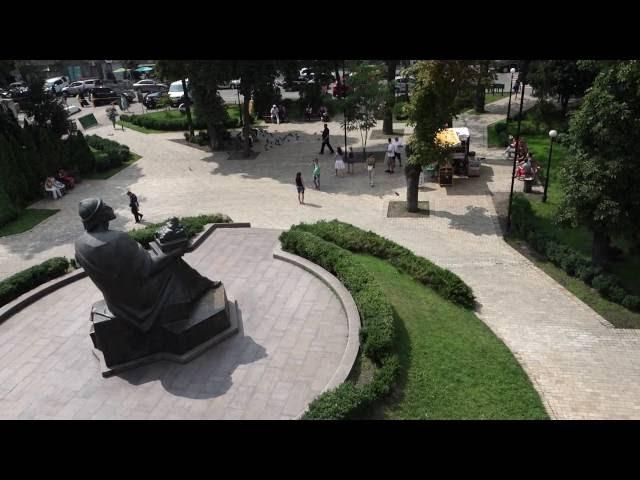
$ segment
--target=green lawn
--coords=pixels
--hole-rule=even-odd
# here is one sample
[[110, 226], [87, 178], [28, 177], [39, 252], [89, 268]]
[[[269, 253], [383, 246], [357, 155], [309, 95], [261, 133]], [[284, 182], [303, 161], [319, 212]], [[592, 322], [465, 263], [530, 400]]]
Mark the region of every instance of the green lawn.
[[0, 237], [22, 233], [28, 231], [47, 218], [59, 211], [58, 209], [24, 209], [16, 219], [1, 227], [0, 228]]
[[508, 98], [508, 91], [505, 95], [495, 94], [486, 94], [485, 97], [485, 104], [488, 104], [501, 99]]
[[400, 357], [401, 369], [397, 391], [381, 404], [374, 416], [392, 419], [548, 419], [547, 415], [539, 397], [524, 371], [508, 349], [473, 313], [444, 300], [429, 289], [382, 260], [364, 255], [356, 255], [366, 269], [373, 274], [385, 291], [396, 313], [399, 333], [396, 337], [396, 348]]
[[[96, 180], [94, 179], [102, 180], [107, 179], [136, 162], [141, 156], [132, 152], [131, 151], [128, 161], [117, 167], [105, 171], [99, 172], [94, 172], [90, 174], [86, 174], [84, 177], [85, 179], [89, 179]], [[103, 156], [106, 156], [106, 154], [94, 148], [90, 147], [96, 158]]]
[[579, 279], [570, 276], [547, 260], [536, 254], [533, 254], [530, 249], [526, 247], [526, 242], [520, 239], [514, 238], [507, 238], [508, 243], [523, 254], [538, 266], [542, 270], [608, 321], [615, 326], [619, 328], [640, 328], [640, 313], [631, 312], [620, 305], [605, 299], [594, 289], [589, 286]]

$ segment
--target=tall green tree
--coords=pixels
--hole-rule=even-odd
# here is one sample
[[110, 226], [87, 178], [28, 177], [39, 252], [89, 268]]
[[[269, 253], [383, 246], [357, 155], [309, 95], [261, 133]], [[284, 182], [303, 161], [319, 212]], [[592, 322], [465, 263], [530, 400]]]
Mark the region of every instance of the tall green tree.
[[194, 131], [189, 98], [190, 99], [188, 87], [186, 81], [189, 75], [190, 62], [182, 60], [159, 60], [156, 64], [156, 68], [161, 78], [173, 81], [181, 80], [185, 99], [187, 123], [190, 137], [193, 137]]
[[587, 64], [581, 66], [579, 60], [539, 60], [531, 62], [528, 75], [528, 82], [534, 89], [538, 97], [543, 99], [547, 96], [559, 98], [563, 116], [567, 111], [570, 97], [581, 97], [592, 83], [601, 65], [593, 64], [590, 69]]
[[620, 62], [601, 72], [586, 95], [580, 108], [572, 117], [570, 121], [568, 141], [571, 154], [561, 168], [561, 179], [564, 195], [561, 205], [558, 210], [561, 223], [572, 226], [583, 225], [593, 233], [592, 258], [595, 263], [606, 264], [609, 258], [611, 235], [637, 235], [640, 223], [640, 191], [635, 173], [640, 170], [640, 62], [635, 60]]
[[363, 154], [363, 158], [366, 158], [366, 148], [369, 132], [377, 123], [376, 117], [382, 109], [387, 98], [387, 87], [384, 77], [383, 69], [379, 66], [360, 64], [354, 64], [349, 79], [349, 93], [341, 100], [346, 116], [342, 123], [342, 127], [350, 131], [360, 131]]
[[59, 137], [68, 131], [68, 117], [66, 112], [60, 102], [51, 97], [50, 93], [44, 91], [44, 80], [41, 76], [32, 74], [27, 81], [27, 85], [29, 89], [29, 96], [20, 101], [20, 107], [28, 117], [32, 117], [37, 125], [48, 128]]
[[398, 62], [398, 60], [385, 60], [386, 71], [387, 91], [384, 108], [383, 125], [383, 133], [386, 135], [393, 135], [393, 110], [395, 103], [395, 73]]
[[436, 162], [440, 164], [446, 162], [448, 155], [447, 151], [436, 139], [436, 134], [457, 114], [456, 97], [464, 86], [469, 84], [470, 80], [473, 76], [467, 61], [430, 60], [416, 62], [408, 69], [408, 73], [413, 76], [416, 80], [412, 95], [406, 109], [408, 116], [408, 124], [414, 126], [414, 133], [408, 141], [407, 150], [408, 157], [405, 169], [405, 174], [407, 181], [407, 209], [411, 212], [418, 212], [418, 190], [419, 176], [423, 166]]
[[251, 152], [251, 140], [252, 120], [249, 111], [249, 100], [258, 89], [272, 88], [278, 71], [278, 62], [274, 60], [264, 60], [260, 61], [250, 60], [238, 60], [233, 63], [233, 71], [236, 78], [240, 77], [240, 92], [244, 97], [242, 112], [244, 149], [243, 149], [245, 157], [249, 157]]

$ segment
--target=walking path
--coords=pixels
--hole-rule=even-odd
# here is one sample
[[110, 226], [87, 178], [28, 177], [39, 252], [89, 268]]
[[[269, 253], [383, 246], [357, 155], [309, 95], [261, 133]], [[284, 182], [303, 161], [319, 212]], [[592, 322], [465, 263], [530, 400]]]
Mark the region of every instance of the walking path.
[[[161, 221], [170, 216], [220, 212], [230, 215], [236, 221], [247, 221], [257, 228], [285, 229], [295, 223], [337, 218], [383, 235], [461, 276], [474, 290], [480, 304], [478, 315], [507, 344], [533, 381], [552, 418], [569, 419], [596, 418], [640, 418], [640, 338], [637, 331], [610, 328], [602, 318], [506, 244], [502, 239], [492, 196], [509, 191], [511, 166], [496, 150], [486, 148], [486, 125], [504, 117], [508, 97], [489, 106], [490, 115], [463, 115], [455, 124], [468, 126], [474, 136], [471, 148], [487, 159], [478, 178], [456, 178], [453, 186], [446, 189], [429, 182], [420, 192], [420, 200], [429, 200], [431, 213], [428, 218], [386, 218], [389, 201], [405, 200], [406, 182], [401, 173], [390, 175], [377, 168], [376, 186], [370, 189], [363, 164], [356, 164], [355, 174], [337, 179], [333, 174], [333, 155], [318, 156], [321, 126], [320, 122], [269, 125], [267, 130], [278, 133], [297, 132], [300, 138], [262, 152], [255, 160], [228, 160], [226, 152], [211, 154], [170, 140], [182, 138], [182, 133], [146, 135], [130, 130], [122, 132], [103, 125], [93, 132], [129, 145], [133, 151], [143, 156], [138, 162], [107, 181], [86, 181], [59, 202], [43, 201], [35, 206], [62, 208], [60, 212], [25, 234], [0, 239], [0, 276], [4, 276], [55, 255], [72, 255], [72, 242], [82, 229], [77, 217], [77, 202], [84, 197], [97, 194], [113, 205], [119, 217], [114, 226], [127, 229], [134, 226], [124, 194], [129, 187], [139, 196], [146, 221]], [[296, 172], [301, 170], [307, 185], [305, 207], [298, 204], [293, 180]], [[322, 190], [312, 189], [311, 162], [316, 156], [320, 157]], [[330, 124], [334, 146], [343, 139], [338, 123]], [[371, 148], [383, 149], [386, 139], [368, 141]], [[349, 143], [357, 148], [359, 135], [355, 132], [349, 134]], [[104, 114], [97, 115], [100, 123], [107, 126]], [[525, 95], [526, 106], [533, 102]]]

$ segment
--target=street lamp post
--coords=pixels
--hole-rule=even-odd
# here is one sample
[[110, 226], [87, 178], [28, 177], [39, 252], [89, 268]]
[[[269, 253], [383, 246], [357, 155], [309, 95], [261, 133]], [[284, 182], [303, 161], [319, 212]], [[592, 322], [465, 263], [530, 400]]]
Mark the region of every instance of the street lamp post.
[[241, 125], [242, 127], [244, 123], [243, 120], [243, 113], [241, 103], [240, 101], [239, 88], [236, 88], [238, 102], [240, 118]]
[[515, 68], [511, 68], [510, 71], [511, 77], [510, 81], [509, 98], [507, 116], [506, 120], [507, 126], [510, 119], [511, 98], [512, 93], [513, 89], [513, 76], [515, 72]]
[[550, 170], [552, 154], [552, 149], [553, 143], [558, 134], [557, 130], [549, 130], [550, 143], [549, 150], [548, 162], [545, 181], [544, 191], [542, 199], [542, 202], [546, 202], [547, 198], [547, 193], [550, 174]]
[[517, 129], [515, 140], [516, 145], [514, 155], [510, 193], [508, 210], [507, 223], [507, 232], [509, 232], [511, 227], [511, 216], [513, 193], [516, 167], [516, 163], [518, 156], [518, 152], [520, 145], [520, 137], [523, 103], [524, 96], [522, 94], [521, 98], [518, 118]]
[[347, 159], [347, 114], [346, 101], [344, 100], [346, 96], [345, 74], [346, 67], [346, 63], [343, 59], [343, 74], [342, 81], [340, 87], [342, 90], [342, 94], [344, 106], [344, 145], [345, 145], [343, 154], [345, 159]]

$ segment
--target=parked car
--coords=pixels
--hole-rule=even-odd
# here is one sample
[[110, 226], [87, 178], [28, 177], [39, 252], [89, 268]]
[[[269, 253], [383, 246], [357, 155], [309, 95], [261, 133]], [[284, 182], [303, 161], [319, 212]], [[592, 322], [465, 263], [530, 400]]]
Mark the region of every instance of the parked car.
[[168, 91], [168, 86], [155, 80], [149, 79], [145, 79], [133, 84], [134, 90], [139, 91], [145, 93], [149, 92], [150, 93], [162, 91]]
[[95, 87], [92, 92], [92, 98], [94, 106], [103, 105], [109, 104], [113, 102], [119, 102], [120, 95], [112, 89], [103, 87]]
[[64, 109], [66, 112], [68, 116], [70, 116], [81, 111], [81, 108], [75, 105], [67, 105], [69, 106], [65, 106]]
[[168, 93], [163, 91], [156, 92], [150, 93], [146, 95], [143, 101], [144, 106], [149, 109], [153, 109], [157, 108], [159, 100], [164, 98], [168, 99], [170, 98]]
[[[173, 107], [177, 107], [184, 102], [185, 97], [182, 83], [181, 79], [170, 84], [168, 93], [172, 108]], [[189, 99], [192, 100], [191, 90], [189, 87], [189, 80], [185, 78], [185, 82], [187, 86]]]
[[75, 81], [71, 83], [67, 86], [62, 89], [63, 95], [70, 96], [75, 96], [81, 92], [86, 93], [91, 93], [94, 88], [103, 86], [103, 82], [98, 79], [90, 79], [84, 80]]
[[231, 80], [230, 85], [231, 88], [234, 89], [240, 88], [241, 80], [242, 79], [234, 79], [236, 80]]
[[408, 94], [411, 89], [415, 85], [415, 81], [412, 77], [395, 76], [395, 93], [399, 95], [404, 95]]
[[69, 85], [69, 81], [68, 77], [64, 76], [55, 77], [45, 80], [44, 85], [44, 90], [47, 92], [51, 92], [54, 88], [56, 93], [61, 93], [63, 88]]

